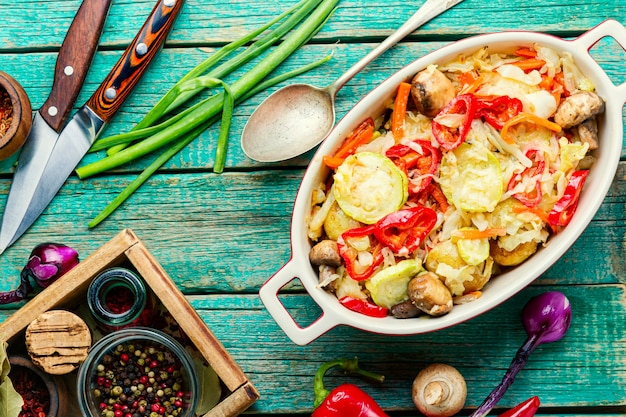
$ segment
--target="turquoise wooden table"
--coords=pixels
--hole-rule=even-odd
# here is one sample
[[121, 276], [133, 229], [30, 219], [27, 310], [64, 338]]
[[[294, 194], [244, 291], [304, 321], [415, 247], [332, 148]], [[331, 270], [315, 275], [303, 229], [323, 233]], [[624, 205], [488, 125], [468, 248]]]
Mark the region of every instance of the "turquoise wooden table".
[[[624, 154], [608, 196], [584, 234], [558, 262], [530, 286], [508, 302], [479, 317], [449, 329], [423, 335], [396, 337], [376, 335], [346, 327], [336, 328], [306, 346], [296, 346], [282, 332], [264, 308], [258, 296], [259, 287], [290, 258], [289, 226], [293, 201], [311, 153], [282, 163], [262, 164], [245, 158], [238, 141], [248, 116], [268, 93], [264, 92], [235, 108], [225, 172], [220, 175], [212, 173], [218, 129], [215, 125], [167, 163], [116, 212], [95, 229], [89, 229], [86, 224], [155, 157], [151, 156], [85, 181], [72, 175], [44, 213], [21, 239], [0, 256], [1, 291], [13, 288], [32, 248], [43, 241], [55, 241], [75, 247], [84, 258], [124, 228], [133, 228], [257, 387], [262, 397], [246, 412], [252, 415], [311, 414], [313, 374], [321, 362], [341, 356], [358, 356], [364, 366], [387, 377], [380, 387], [355, 380], [392, 415], [419, 415], [411, 400], [411, 384], [417, 372], [432, 362], [444, 362], [457, 368], [465, 376], [469, 390], [464, 415], [468, 415], [499, 382], [525, 335], [518, 315], [529, 297], [548, 290], [563, 291], [570, 299], [574, 313], [572, 327], [562, 341], [539, 347], [498, 406], [506, 409], [534, 395], [541, 396], [541, 415], [626, 415], [626, 166]], [[564, 0], [467, 0], [430, 22], [371, 64], [340, 91], [337, 104], [339, 118], [367, 91], [402, 66], [435, 49], [471, 35], [508, 30], [540, 31], [567, 38], [575, 37], [610, 17], [626, 25], [626, 3], [621, 0], [589, 0], [581, 3]], [[296, 2], [282, 0], [213, 2], [187, 0], [164, 49], [108, 128], [106, 135], [130, 129], [175, 81], [218, 48], [256, 28]], [[0, 69], [14, 76], [25, 88], [36, 110], [49, 94], [57, 52], [80, 2], [76, 0], [0, 1]], [[331, 61], [298, 79], [322, 86], [330, 83], [412, 15], [422, 1], [341, 0], [335, 14], [312, 40], [279, 68], [283, 72], [333, 53]], [[100, 47], [77, 103], [87, 100], [134, 35], [155, 3], [151, 0], [114, 0], [101, 39]], [[609, 42], [596, 48], [597, 59], [617, 84], [626, 79], [624, 50]], [[282, 296], [287, 307], [303, 322], [314, 319], [320, 313], [308, 295], [296, 283]], [[0, 208], [5, 205], [16, 157], [0, 162]], [[347, 380], [335, 374], [327, 380], [331, 386]], [[13, 313], [15, 305], [1, 310], [2, 319]]]

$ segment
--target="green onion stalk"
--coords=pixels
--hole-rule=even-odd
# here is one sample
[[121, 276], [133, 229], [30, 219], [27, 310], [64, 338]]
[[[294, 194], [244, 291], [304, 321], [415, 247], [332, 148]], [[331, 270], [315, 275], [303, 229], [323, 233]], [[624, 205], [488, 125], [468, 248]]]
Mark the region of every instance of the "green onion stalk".
[[[214, 83], [208, 80], [219, 80], [260, 55], [284, 36], [308, 15], [311, 11], [322, 0], [303, 0], [266, 24], [235, 41], [228, 44], [212, 55], [181, 78], [142, 119], [130, 132], [99, 140], [91, 147], [91, 152], [107, 148], [107, 154], [111, 155], [123, 149], [129, 141], [150, 136], [154, 130], [142, 129], [152, 125], [165, 115], [171, 112], [190, 100], [194, 96], [205, 88], [211, 88], [215, 87]], [[207, 73], [209, 69], [226, 57], [267, 30], [290, 14], [293, 14], [280, 25], [233, 57]], [[111, 141], [117, 141], [118, 145], [109, 148]]]
[[[270, 79], [265, 78], [294, 52], [311, 39], [326, 22], [335, 10], [338, 0], [304, 0], [261, 28], [241, 39], [226, 46], [192, 70], [177, 83], [131, 131], [95, 141], [91, 151], [109, 148], [109, 154], [104, 158], [76, 169], [78, 176], [82, 179], [101, 173], [127, 163], [175, 142], [158, 157], [105, 208], [88, 226], [95, 227], [118, 207], [161, 166], [209, 127], [221, 119], [221, 123], [213, 172], [222, 173], [225, 164], [228, 133], [234, 107], [251, 96], [278, 83], [316, 67], [327, 61], [329, 56], [303, 67]], [[230, 85], [220, 79], [263, 52], [288, 32], [288, 36], [255, 66]], [[292, 16], [266, 36], [253, 43], [243, 52], [230, 59], [211, 71], [203, 75], [210, 67], [291, 12]], [[224, 91], [216, 93], [158, 124], [163, 117], [186, 102], [203, 89], [220, 88]]]

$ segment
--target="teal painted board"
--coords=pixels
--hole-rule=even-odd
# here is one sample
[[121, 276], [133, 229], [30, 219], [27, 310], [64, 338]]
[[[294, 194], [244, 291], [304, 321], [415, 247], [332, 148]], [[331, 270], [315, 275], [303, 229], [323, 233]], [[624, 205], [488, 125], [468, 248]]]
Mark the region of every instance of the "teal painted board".
[[[192, 305], [245, 371], [260, 392], [261, 398], [250, 411], [262, 413], [306, 412], [311, 410], [313, 373], [323, 361], [341, 357], [358, 357], [362, 367], [385, 375], [385, 382], [380, 386], [332, 372], [326, 380], [331, 388], [345, 381], [356, 383], [372, 395], [387, 410], [415, 411], [410, 398], [411, 384], [418, 372], [430, 363], [441, 362], [455, 366], [466, 379], [468, 387], [467, 408], [476, 407], [499, 382], [515, 353], [526, 338], [520, 319], [521, 309], [530, 297], [549, 290], [559, 290], [567, 295], [572, 305], [573, 319], [571, 328], [561, 341], [540, 346], [532, 355], [499, 405], [508, 408], [535, 394], [540, 396], [543, 407], [557, 407], [563, 414], [578, 407], [626, 405], [626, 362], [624, 292], [624, 285], [602, 286], [577, 286], [531, 287], [495, 309], [466, 323], [442, 331], [414, 336], [391, 336], [377, 335], [346, 327], [337, 327], [305, 347], [292, 345], [265, 310], [257, 297], [228, 297], [220, 295], [204, 297], [191, 297]], [[305, 326], [320, 313], [307, 295], [283, 295], [281, 300], [298, 322]]]
[[[551, 410], [549, 416], [617, 416], [616, 409], [625, 410], [626, 347], [623, 342], [626, 336], [623, 322], [626, 318], [623, 284], [602, 286], [572, 286], [530, 287], [500, 306], [472, 320], [449, 329], [422, 335], [396, 337], [377, 335], [346, 327], [337, 327], [305, 347], [293, 345], [271, 318], [256, 295], [230, 295], [190, 296], [189, 301], [258, 389], [261, 397], [245, 415], [311, 415], [313, 373], [322, 362], [339, 357], [358, 357], [361, 365], [369, 370], [384, 374], [386, 378], [384, 384], [378, 385], [332, 371], [325, 380], [330, 388], [345, 382], [356, 383], [371, 395], [392, 415], [419, 415], [410, 401], [410, 385], [417, 372], [432, 363], [441, 362], [457, 367], [468, 383], [466, 410], [458, 415], [466, 415], [497, 385], [517, 350], [526, 337], [519, 319], [520, 310], [530, 297], [549, 290], [563, 291], [572, 303], [573, 319], [571, 328], [562, 340], [537, 347], [492, 416], [533, 395], [540, 396], [543, 406]], [[305, 295], [292, 294], [280, 296], [290, 312], [304, 325], [317, 317], [318, 311], [311, 298]], [[0, 321], [5, 320], [9, 311], [0, 311]], [[591, 412], [599, 406], [607, 412]]]
[[[96, 228], [88, 229], [87, 224], [117, 193], [131, 179], [128, 175], [104, 176], [88, 181], [69, 180], [44, 213], [14, 247], [10, 247], [0, 258], [0, 270], [9, 272], [16, 279], [31, 249], [40, 242], [63, 239], [62, 243], [76, 246], [80, 253], [89, 254], [125, 227], [132, 228], [161, 261], [179, 287], [187, 294], [228, 292], [256, 293], [262, 283], [280, 268], [290, 257], [290, 228], [292, 207], [302, 175], [302, 170], [286, 170], [223, 174], [197, 173], [156, 175], [135, 193], [118, 211]], [[585, 284], [626, 283], [623, 256], [623, 244], [626, 234], [624, 219], [626, 165], [621, 164], [609, 195], [589, 227], [567, 253], [538, 281], [547, 284]], [[0, 205], [4, 205], [10, 182], [3, 179], [0, 183]], [[9, 288], [12, 280], [5, 280], [0, 287]]]
[[[126, 103], [104, 131], [103, 137], [130, 130], [177, 80], [210, 55], [214, 50], [192, 49], [166, 49], [157, 58]], [[387, 52], [351, 81], [338, 93], [336, 111], [338, 120], [364, 95], [391, 74], [412, 61], [448, 43], [444, 42], [429, 42], [425, 43], [404, 43]], [[367, 44], [343, 44], [339, 45], [311, 45], [303, 48], [281, 66], [278, 72], [285, 72], [322, 58], [332, 52], [333, 58], [323, 66], [288, 82], [304, 82], [322, 86], [328, 85], [344, 71], [369, 52], [371, 46]], [[52, 83], [55, 53], [39, 54], [9, 54], [0, 65], [0, 69], [14, 75], [24, 86], [31, 100], [34, 109], [38, 109], [46, 99]], [[203, 133], [163, 167], [162, 171], [178, 171], [182, 169], [212, 169], [219, 130], [219, 122]], [[238, 106], [235, 110], [230, 132], [226, 166], [231, 169], [258, 168], [264, 166], [245, 157], [240, 146], [240, 136], [247, 119], [261, 101], [268, 95], [270, 91], [261, 93]], [[77, 102], [77, 107], [87, 100], [119, 57], [120, 52], [106, 51], [97, 55]], [[597, 49], [596, 58], [616, 83], [626, 82], [625, 61], [620, 57], [614, 42]], [[139, 172], [160, 153], [156, 152], [140, 160], [117, 168], [112, 172]], [[299, 158], [275, 165], [305, 167], [311, 157], [311, 153]], [[4, 161], [0, 161], [0, 173], [11, 173], [16, 159], [16, 155]], [[85, 156], [81, 165], [97, 160], [103, 156], [104, 151]], [[231, 83], [238, 78], [240, 72], [232, 75], [224, 80]], [[626, 126], [626, 112], [622, 118]], [[626, 147], [621, 153], [626, 154]]]
[[[542, 30], [567, 36], [585, 31], [607, 18], [615, 18], [626, 24], [626, 7], [621, 0], [597, 0], [586, 2], [565, 2], [558, 0], [544, 0], [538, 3], [522, 0], [467, 0], [422, 27], [415, 36], [429, 38], [441, 36], [457, 38], [473, 34], [512, 29]], [[238, 38], [250, 30], [266, 22], [297, 2], [280, 0], [253, 2], [239, 0], [226, 3], [186, 0], [180, 16], [169, 38], [168, 45], [219, 45]], [[80, 4], [80, 0], [44, 0], [38, 1], [4, 0], [0, 6], [0, 14], [10, 19], [3, 19], [0, 28], [0, 44], [2, 49], [26, 51], [36, 49], [53, 49], [59, 47], [74, 15]], [[386, 37], [412, 15], [423, 2], [360, 0], [341, 0], [335, 15], [319, 33], [316, 38], [326, 40], [359, 38], [365, 36], [373, 39]], [[103, 32], [102, 43], [109, 48], [123, 48], [133, 37], [155, 3], [151, 0], [126, 0], [113, 3]]]

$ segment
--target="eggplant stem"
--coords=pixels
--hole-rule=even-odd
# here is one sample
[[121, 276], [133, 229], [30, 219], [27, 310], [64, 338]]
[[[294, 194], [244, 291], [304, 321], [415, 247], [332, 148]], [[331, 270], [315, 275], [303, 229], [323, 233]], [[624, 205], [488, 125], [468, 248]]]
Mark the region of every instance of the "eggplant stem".
[[469, 417], [484, 417], [496, 406], [498, 402], [513, 383], [517, 374], [527, 363], [530, 355], [534, 350], [538, 346], [541, 344], [541, 334], [534, 334], [529, 336], [521, 348], [517, 352], [501, 382], [486, 398], [483, 402]]
[[7, 304], [15, 302], [24, 300], [32, 291], [33, 287], [30, 282], [30, 276], [28, 268], [24, 268], [20, 274], [20, 283], [17, 289], [6, 292], [0, 292], [0, 304]]

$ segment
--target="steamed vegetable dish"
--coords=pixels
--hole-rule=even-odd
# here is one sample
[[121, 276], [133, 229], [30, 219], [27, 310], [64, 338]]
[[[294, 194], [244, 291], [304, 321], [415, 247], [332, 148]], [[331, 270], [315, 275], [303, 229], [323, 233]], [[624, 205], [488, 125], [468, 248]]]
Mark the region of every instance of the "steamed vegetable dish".
[[453, 306], [480, 298], [483, 287], [500, 273], [525, 261], [571, 222], [598, 143], [597, 116], [604, 111], [604, 100], [596, 94], [593, 83], [577, 68], [571, 56], [538, 44], [504, 53], [484, 48], [439, 65], [431, 65], [399, 85], [384, 114], [365, 119], [339, 146], [335, 153], [322, 158], [331, 175], [312, 192], [307, 228], [312, 244], [309, 260], [319, 271], [320, 286], [335, 294], [341, 304], [350, 309], [374, 317], [410, 318], [426, 314], [437, 317], [450, 312]]

